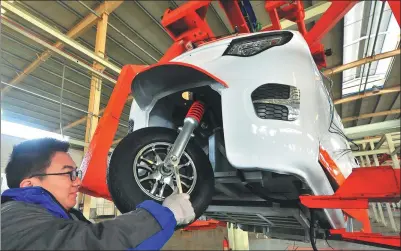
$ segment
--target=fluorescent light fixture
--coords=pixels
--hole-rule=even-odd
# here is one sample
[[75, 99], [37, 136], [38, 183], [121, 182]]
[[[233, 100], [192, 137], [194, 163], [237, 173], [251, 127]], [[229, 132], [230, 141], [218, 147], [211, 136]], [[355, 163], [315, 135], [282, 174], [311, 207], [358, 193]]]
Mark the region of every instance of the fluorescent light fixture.
[[20, 124], [15, 123], [4, 120], [1, 120], [1, 134], [3, 134], [20, 138], [27, 139], [43, 138], [48, 137], [66, 141], [70, 140], [68, 136], [64, 136], [64, 137], [59, 134], [39, 129]]

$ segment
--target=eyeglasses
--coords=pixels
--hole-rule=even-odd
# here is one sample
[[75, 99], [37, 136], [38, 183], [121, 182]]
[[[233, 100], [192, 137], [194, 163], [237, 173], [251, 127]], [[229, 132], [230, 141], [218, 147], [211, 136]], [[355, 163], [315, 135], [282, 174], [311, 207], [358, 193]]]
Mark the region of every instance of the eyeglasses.
[[[57, 175], [62, 175], [69, 174], [71, 181], [75, 181], [77, 177], [81, 179], [82, 179], [82, 171], [80, 170], [75, 170], [71, 171], [62, 173], [56, 173], [40, 174], [35, 174], [30, 176], [30, 178], [38, 176], [42, 176]], [[68, 167], [70, 166], [65, 166]]]

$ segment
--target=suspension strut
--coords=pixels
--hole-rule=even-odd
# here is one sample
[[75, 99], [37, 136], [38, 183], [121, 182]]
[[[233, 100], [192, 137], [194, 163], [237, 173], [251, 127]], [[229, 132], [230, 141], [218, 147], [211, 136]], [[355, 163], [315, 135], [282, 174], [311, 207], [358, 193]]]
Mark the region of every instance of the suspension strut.
[[168, 153], [165, 159], [166, 160], [164, 164], [167, 168], [173, 168], [176, 179], [179, 194], [183, 192], [180, 179], [178, 166], [181, 157], [192, 135], [194, 130], [196, 129], [200, 122], [203, 116], [205, 108], [204, 109], [204, 104], [196, 100], [191, 106], [184, 120], [184, 123], [177, 138], [174, 143], [171, 149]]

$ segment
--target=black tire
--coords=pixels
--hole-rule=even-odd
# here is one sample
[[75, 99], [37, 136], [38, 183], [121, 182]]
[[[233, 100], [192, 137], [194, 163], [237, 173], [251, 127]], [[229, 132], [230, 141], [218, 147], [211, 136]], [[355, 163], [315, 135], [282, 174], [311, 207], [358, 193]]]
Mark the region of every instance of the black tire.
[[[119, 142], [112, 155], [110, 161], [107, 174], [107, 183], [112, 198], [119, 211], [123, 213], [131, 211], [135, 209], [137, 205], [146, 200], [153, 200], [159, 203], [163, 201], [156, 200], [147, 195], [138, 185], [135, 179], [133, 171], [133, 166], [135, 158], [140, 151], [146, 146], [152, 143], [163, 142], [173, 144], [178, 134], [175, 130], [161, 127], [148, 127], [133, 132], [127, 135], [124, 139]], [[199, 146], [191, 139], [186, 147], [185, 152], [189, 155], [193, 162], [197, 173], [197, 179], [194, 188], [190, 194], [190, 198], [196, 215], [196, 219], [204, 213], [211, 201], [214, 191], [214, 175], [213, 170], [207, 156]]]

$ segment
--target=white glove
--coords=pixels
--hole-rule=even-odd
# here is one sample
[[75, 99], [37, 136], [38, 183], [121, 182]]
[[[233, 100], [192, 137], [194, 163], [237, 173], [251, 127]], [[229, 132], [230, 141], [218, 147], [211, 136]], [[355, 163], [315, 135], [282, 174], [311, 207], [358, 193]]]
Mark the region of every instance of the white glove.
[[162, 205], [170, 209], [173, 213], [177, 222], [177, 225], [180, 225], [187, 224], [194, 220], [195, 216], [195, 213], [191, 203], [189, 199], [190, 198], [189, 194], [183, 193], [181, 194], [173, 194], [167, 197], [164, 201]]

